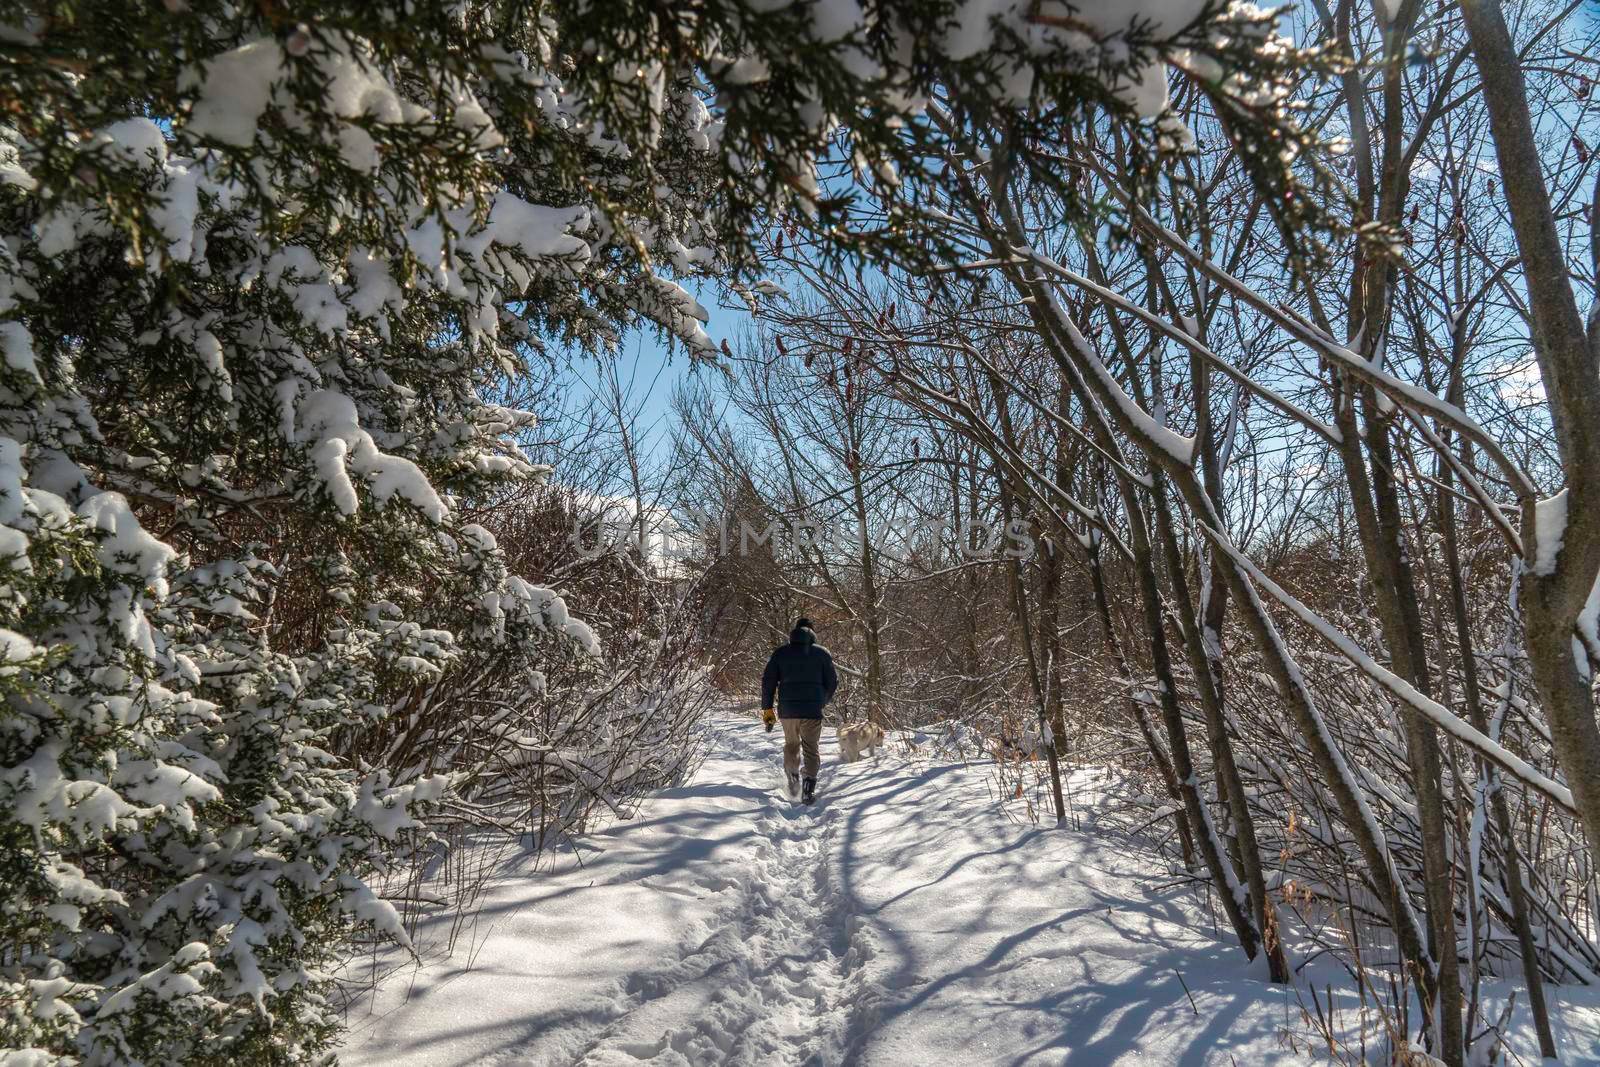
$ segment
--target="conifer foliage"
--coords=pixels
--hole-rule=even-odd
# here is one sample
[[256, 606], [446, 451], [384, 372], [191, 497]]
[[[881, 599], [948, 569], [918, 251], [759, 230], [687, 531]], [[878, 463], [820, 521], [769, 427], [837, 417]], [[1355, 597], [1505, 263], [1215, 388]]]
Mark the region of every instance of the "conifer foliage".
[[[0, 721], [4, 1045], [102, 1062], [180, 1062], [228, 1048], [249, 1059], [303, 1062], [325, 1047], [335, 1029], [325, 995], [326, 972], [358, 926], [403, 938], [393, 909], [367, 880], [450, 779], [340, 764], [327, 754], [334, 734], [382, 718], [402, 695], [450, 673], [600, 652], [594, 637], [551, 592], [507, 573], [492, 536], [455, 518], [459, 503], [537, 473], [515, 444], [531, 419], [487, 399], [545, 335], [594, 337], [643, 312], [694, 347], [708, 344], [681, 288], [644, 270], [604, 215], [630, 198], [626, 151], [577, 119], [558, 79], [539, 66], [551, 49], [535, 20], [516, 39], [494, 31], [490, 12], [355, 5], [282, 26], [250, 9], [102, 4], [12, 22], [14, 112], [4, 132], [0, 296], [5, 363], [0, 373], [0, 490], [5, 715]], [[695, 210], [656, 204], [640, 229], [663, 260], [700, 244]], [[662, 155], [681, 155], [685, 193], [707, 115], [687, 102], [663, 111]]]

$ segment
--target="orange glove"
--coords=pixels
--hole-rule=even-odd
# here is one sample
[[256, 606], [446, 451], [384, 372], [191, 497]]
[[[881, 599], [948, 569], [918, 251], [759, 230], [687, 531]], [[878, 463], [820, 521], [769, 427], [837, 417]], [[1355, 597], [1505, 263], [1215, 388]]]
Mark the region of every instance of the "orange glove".
[[771, 732], [777, 724], [777, 717], [774, 710], [771, 707], [762, 709], [762, 719], [765, 724], [766, 732]]

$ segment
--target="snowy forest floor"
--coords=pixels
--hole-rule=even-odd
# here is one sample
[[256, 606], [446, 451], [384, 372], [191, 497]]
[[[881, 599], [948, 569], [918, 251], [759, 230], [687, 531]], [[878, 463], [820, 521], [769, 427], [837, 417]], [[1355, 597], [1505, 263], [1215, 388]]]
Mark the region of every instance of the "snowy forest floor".
[[[1098, 823], [1093, 771], [1074, 779], [1081, 829], [1056, 831], [1021, 824], [996, 803], [992, 764], [909, 760], [896, 754], [843, 766], [827, 729], [818, 804], [806, 809], [781, 793], [780, 740], [749, 718], [717, 719], [712, 752], [690, 785], [660, 793], [633, 818], [587, 837], [536, 872], [508, 863], [488, 890], [475, 934], [452, 955], [393, 973], [352, 1017], [342, 1063], [386, 1067], [537, 1064], [1070, 1064], [1085, 1067], [1354, 1062], [1361, 1048], [1362, 1015], [1349, 976], [1326, 956], [1308, 965], [1295, 988], [1267, 984], [1263, 964], [1249, 965], [1188, 887], [1173, 887], [1148, 845]], [[1600, 1050], [1600, 997], [1591, 989], [1550, 988], [1565, 1062], [1595, 1063]], [[1318, 1048], [1306, 1016], [1312, 982], [1325, 1002], [1330, 983], [1350, 1050], [1339, 1059]], [[1538, 1062], [1520, 997], [1513, 1023], [1515, 1056]], [[1365, 1045], [1379, 1062], [1383, 1023], [1367, 1012]]]

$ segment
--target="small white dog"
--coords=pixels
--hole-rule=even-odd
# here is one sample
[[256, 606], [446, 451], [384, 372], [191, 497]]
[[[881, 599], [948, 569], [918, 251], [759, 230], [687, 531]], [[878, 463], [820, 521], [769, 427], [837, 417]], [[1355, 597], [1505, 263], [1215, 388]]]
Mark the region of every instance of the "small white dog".
[[882, 727], [869, 722], [859, 722], [840, 726], [836, 732], [842, 761], [848, 763], [860, 760], [864, 752], [870, 749], [876, 754], [879, 747], [885, 740], [885, 733]]

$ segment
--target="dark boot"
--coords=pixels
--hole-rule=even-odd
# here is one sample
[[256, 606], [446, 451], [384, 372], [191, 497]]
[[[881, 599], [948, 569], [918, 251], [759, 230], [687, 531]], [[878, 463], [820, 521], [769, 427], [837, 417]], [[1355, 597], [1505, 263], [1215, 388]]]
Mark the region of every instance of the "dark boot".
[[801, 797], [802, 804], [810, 804], [815, 800], [816, 779], [811, 777], [806, 777], [803, 781], [803, 787]]
[[799, 773], [790, 771], [787, 775], [786, 790], [790, 799], [794, 799], [800, 795], [801, 783]]

